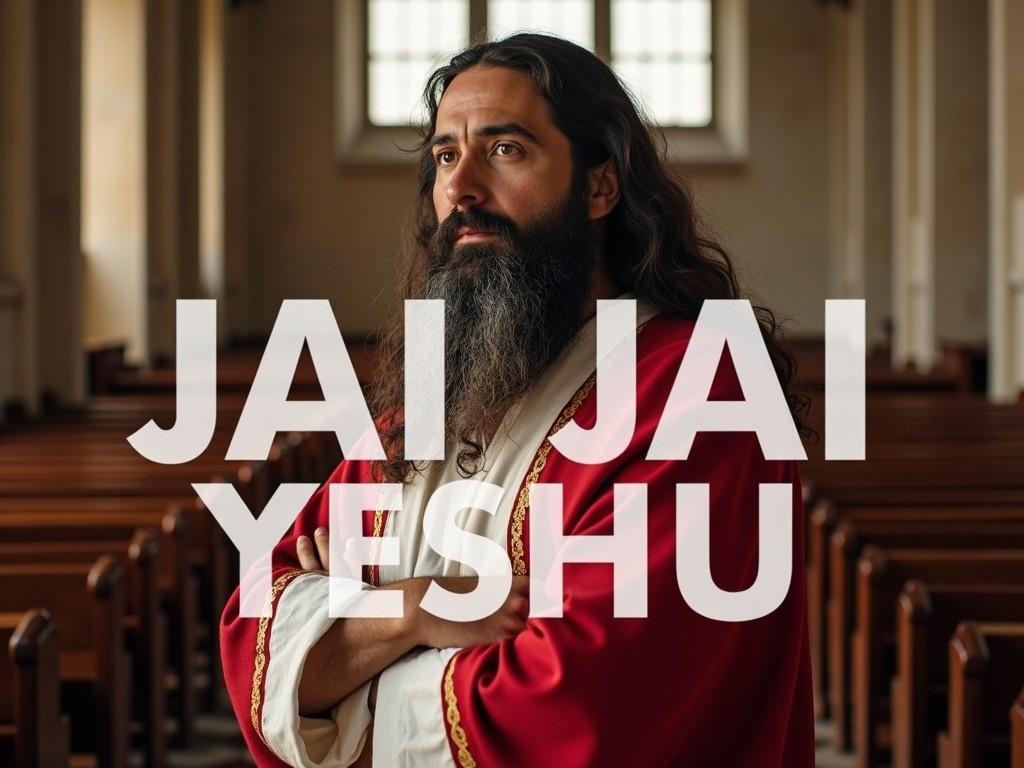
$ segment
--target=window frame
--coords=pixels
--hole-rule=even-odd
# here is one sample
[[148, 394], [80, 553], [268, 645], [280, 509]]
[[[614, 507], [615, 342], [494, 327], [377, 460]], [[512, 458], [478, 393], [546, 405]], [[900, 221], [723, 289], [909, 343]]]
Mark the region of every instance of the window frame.
[[[712, 120], [707, 127], [664, 127], [669, 162], [684, 165], [723, 165], [742, 164], [748, 157], [748, 45], [747, 0], [712, 0]], [[334, 0], [335, 149], [338, 160], [343, 167], [407, 165], [415, 161], [416, 153], [401, 150], [415, 148], [420, 138], [415, 128], [404, 126], [378, 126], [370, 123], [368, 113], [367, 0]], [[595, 53], [606, 61], [610, 60], [611, 21], [611, 0], [594, 0]], [[469, 27], [471, 44], [486, 39], [487, 0], [469, 0]]]

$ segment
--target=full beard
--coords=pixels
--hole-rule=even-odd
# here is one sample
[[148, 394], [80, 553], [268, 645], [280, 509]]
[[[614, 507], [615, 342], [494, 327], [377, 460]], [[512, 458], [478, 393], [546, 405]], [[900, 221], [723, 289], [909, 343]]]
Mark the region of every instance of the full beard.
[[[423, 298], [445, 300], [445, 379], [446, 443], [458, 443], [458, 467], [465, 477], [480, 469], [486, 440], [510, 406], [525, 394], [570, 344], [581, 328], [596, 261], [592, 230], [582, 186], [576, 184], [558, 209], [518, 231], [506, 218], [474, 211], [455, 212], [441, 224], [430, 245], [430, 263], [424, 281]], [[496, 232], [490, 242], [452, 246], [454, 232], [462, 225]]]

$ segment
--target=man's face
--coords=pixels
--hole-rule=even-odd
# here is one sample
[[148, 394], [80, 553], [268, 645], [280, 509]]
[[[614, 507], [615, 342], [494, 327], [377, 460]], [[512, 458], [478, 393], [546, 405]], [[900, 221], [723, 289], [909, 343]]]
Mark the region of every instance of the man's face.
[[[550, 121], [548, 104], [526, 72], [499, 67], [476, 66], [458, 75], [447, 88], [439, 104], [432, 149], [436, 172], [432, 199], [439, 226], [455, 211], [464, 214], [471, 209], [485, 216], [502, 217], [520, 230], [559, 207], [571, 188], [573, 167], [570, 140]], [[467, 244], [495, 244], [496, 236], [460, 222], [450, 242], [455, 251]]]
[[530, 76], [507, 69], [475, 67], [455, 77], [441, 101], [433, 150], [437, 171], [434, 200], [440, 223], [429, 243], [421, 297], [445, 301], [445, 332], [446, 424], [451, 438], [480, 434], [538, 379], [579, 331], [597, 262], [593, 227], [589, 215], [587, 183], [574, 177], [569, 140], [549, 122], [547, 101], [535, 91]]

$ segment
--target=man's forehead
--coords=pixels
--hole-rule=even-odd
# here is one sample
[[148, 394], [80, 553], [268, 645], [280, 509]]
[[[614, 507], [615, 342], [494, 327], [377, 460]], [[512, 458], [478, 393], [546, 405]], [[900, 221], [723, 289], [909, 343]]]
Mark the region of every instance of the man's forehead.
[[503, 67], [483, 67], [477, 66], [456, 76], [443, 94], [438, 110], [434, 138], [447, 134], [453, 134], [459, 137], [485, 124], [517, 124], [536, 135], [556, 129], [549, 116], [549, 105], [528, 73]]

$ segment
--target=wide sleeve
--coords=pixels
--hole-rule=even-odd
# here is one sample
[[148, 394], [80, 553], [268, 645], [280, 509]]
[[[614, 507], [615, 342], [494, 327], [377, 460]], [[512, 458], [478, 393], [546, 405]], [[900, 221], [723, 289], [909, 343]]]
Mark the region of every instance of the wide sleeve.
[[[674, 483], [698, 481], [665, 465], [647, 475], [640, 468], [622, 473], [619, 482], [648, 482], [649, 507], [648, 618], [613, 618], [611, 566], [599, 564], [565, 566], [564, 618], [531, 619], [526, 630], [512, 640], [461, 650], [448, 664], [438, 689], [453, 760], [464, 768], [477, 765], [590, 765], [813, 766], [813, 743], [800, 553], [796, 555], [789, 592], [782, 605], [768, 616], [749, 622], [721, 622], [702, 617], [685, 604], [676, 581], [674, 557]], [[713, 576], [722, 589], [739, 590], [753, 583], [757, 565], [756, 482], [749, 488], [747, 479], [722, 477], [711, 486]], [[611, 533], [611, 492], [591, 505], [567, 532], [584, 535]], [[799, 486], [793, 474], [764, 476], [764, 482], [793, 482], [795, 511]], [[756, 463], [754, 456], [737, 454], [731, 453], [740, 462]]]
[[[564, 569], [564, 617], [530, 619], [524, 632], [506, 641], [462, 649], [451, 658], [439, 680], [438, 695], [452, 758], [458, 767], [544, 765], [573, 766], [717, 766], [771, 768], [810, 768], [813, 764], [813, 722], [804, 594], [802, 504], [795, 463], [765, 460], [755, 435], [744, 433], [701, 433], [686, 461], [646, 461], [646, 452], [682, 350], [673, 348], [640, 360], [643, 405], [631, 449], [612, 466], [577, 466], [552, 450], [539, 481], [563, 483], [565, 534], [613, 534], [612, 501], [614, 483], [646, 483], [648, 502], [648, 618], [614, 618], [611, 564], [569, 564]], [[758, 572], [758, 483], [789, 483], [792, 487], [792, 570], [788, 592], [780, 606], [763, 618], [739, 623], [707, 619], [690, 608], [677, 585], [675, 558], [676, 485], [680, 483], [707, 483], [710, 497], [710, 568], [717, 587], [736, 592], [752, 585]], [[583, 407], [578, 419], [583, 427], [594, 416]], [[719, 399], [738, 399], [738, 389], [730, 396], [719, 386]], [[522, 534], [529, 554], [528, 519]]]
[[299, 535], [311, 536], [318, 526], [327, 526], [329, 517], [327, 484], [333, 482], [366, 482], [364, 468], [355, 462], [342, 462], [302, 510], [289, 534], [275, 548], [272, 559], [272, 586], [268, 598], [271, 608], [270, 617], [244, 618], [239, 616], [240, 596], [237, 587], [222, 613], [220, 636], [224, 673], [229, 697], [249, 749], [258, 766], [342, 767], [356, 762], [368, 737], [372, 718], [367, 704], [369, 683], [356, 690], [320, 719], [299, 716], [297, 691], [308, 652], [335, 620], [328, 616], [328, 578], [322, 574], [301, 571], [297, 560], [296, 541]]
[[456, 652], [455, 648], [440, 649], [420, 648], [402, 658], [383, 671], [379, 677], [374, 717], [375, 725], [373, 736], [373, 761], [375, 766], [384, 766], [388, 768], [424, 766], [443, 768], [454, 765], [449, 748], [442, 709], [438, 706], [441, 682], [449, 661]]

